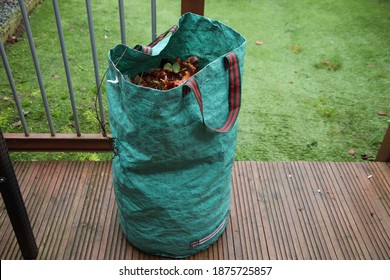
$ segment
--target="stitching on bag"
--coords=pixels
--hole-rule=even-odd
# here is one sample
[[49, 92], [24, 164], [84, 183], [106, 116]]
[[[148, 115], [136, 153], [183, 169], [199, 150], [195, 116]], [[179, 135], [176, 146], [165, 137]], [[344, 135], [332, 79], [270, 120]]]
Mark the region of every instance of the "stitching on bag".
[[212, 233], [201, 239], [190, 243], [190, 247], [193, 248], [201, 245], [207, 242], [217, 235], [225, 226], [228, 220], [229, 216], [229, 212], [228, 212], [222, 222], [217, 228], [217, 229], [212, 232]]

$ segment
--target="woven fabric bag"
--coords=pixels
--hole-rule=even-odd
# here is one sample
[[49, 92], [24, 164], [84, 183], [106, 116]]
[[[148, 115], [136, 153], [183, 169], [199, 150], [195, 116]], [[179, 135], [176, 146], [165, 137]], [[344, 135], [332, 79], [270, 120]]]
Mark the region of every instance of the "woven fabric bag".
[[[113, 160], [113, 171], [114, 187], [121, 227], [127, 239], [136, 247], [151, 254], [177, 258], [186, 257], [206, 249], [217, 240], [227, 226], [229, 219], [232, 165], [234, 161], [237, 133], [237, 119], [241, 102], [241, 85], [246, 41], [243, 36], [221, 22], [187, 12], [180, 19], [178, 25], [171, 28], [148, 46], [137, 46], [133, 48], [120, 44], [110, 50], [108, 56], [109, 69], [107, 73], [107, 95], [109, 107], [110, 128], [115, 144], [116, 155]], [[159, 67], [161, 61], [174, 61], [178, 56], [183, 60], [191, 56], [197, 56], [199, 60], [200, 70], [180, 86], [169, 90], [158, 90], [139, 86], [130, 82], [129, 78], [149, 69]]]

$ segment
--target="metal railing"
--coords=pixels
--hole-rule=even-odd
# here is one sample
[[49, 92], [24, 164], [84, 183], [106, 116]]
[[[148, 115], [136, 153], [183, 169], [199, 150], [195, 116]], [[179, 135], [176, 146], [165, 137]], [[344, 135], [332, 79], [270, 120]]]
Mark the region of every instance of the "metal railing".
[[[24, 134], [12, 133], [6, 133], [5, 136], [9, 149], [19, 151], [56, 151], [63, 150], [68, 151], [107, 150], [111, 149], [109, 138], [106, 134], [81, 134], [80, 126], [70, 70], [60, 13], [57, 0], [52, 1], [60, 45], [61, 46], [62, 58], [66, 76], [70, 101], [73, 115], [73, 118], [76, 135], [68, 134], [57, 134], [54, 126], [45, 88], [43, 83], [41, 71], [32, 33], [24, 1], [18, 0], [21, 14], [33, 61], [47, 120], [50, 134], [30, 134], [29, 130], [18, 95], [12, 73], [3, 44], [4, 43], [0, 42], [0, 49], [1, 55], [14, 100], [22, 126]], [[91, 5], [91, 0], [85, 0], [87, 14], [92, 56], [97, 92], [99, 116], [102, 123], [106, 122], [105, 121], [104, 111], [100, 86], [100, 76], [97, 56]], [[126, 42], [123, 0], [118, 1], [120, 20], [121, 36], [122, 44]], [[152, 0], [153, 6], [155, 9], [155, 0]], [[151, 23], [156, 23], [155, 17]]]
[[[93, 20], [91, 5], [91, 0], [86, 0], [85, 3], [89, 30], [91, 49], [97, 93], [97, 105], [99, 120], [102, 126], [103, 134], [82, 134], [80, 125], [70, 69], [65, 40], [62, 28], [62, 22], [57, 0], [52, 0], [53, 7], [66, 77], [75, 130], [75, 134], [70, 134], [56, 133], [51, 114], [50, 107], [42, 78], [41, 71], [32, 33], [24, 1], [18, 0], [18, 2], [26, 33], [38, 82], [43, 105], [49, 129], [49, 133], [30, 133], [28, 125], [26, 121], [21, 103], [19, 99], [11, 69], [7, 57], [3, 43], [0, 41], [0, 51], [3, 63], [23, 131], [23, 133], [3, 133], [10, 151], [108, 151], [112, 149], [109, 135], [106, 134], [104, 127], [105, 119], [101, 88], [101, 76], [99, 71]], [[204, 0], [195, 1], [181, 0], [181, 9], [182, 13], [190, 11], [201, 14], [203, 14], [204, 8]], [[118, 0], [119, 17], [121, 41], [122, 44], [126, 44], [126, 34], [124, 13], [125, 9], [123, 0]], [[156, 38], [156, 0], [151, 0], [152, 41]]]
[[[102, 125], [103, 134], [82, 134], [80, 128], [72, 82], [72, 78], [69, 68], [69, 61], [67, 55], [65, 42], [63, 33], [60, 13], [57, 0], [52, 0], [58, 33], [62, 54], [63, 62], [66, 75], [70, 101], [72, 110], [75, 130], [75, 134], [70, 134], [56, 133], [42, 78], [38, 59], [25, 5], [23, 0], [18, 0], [19, 5], [25, 28], [32, 57], [48, 124], [49, 128], [49, 133], [30, 133], [18, 95], [12, 73], [2, 41], [0, 39], [0, 51], [4, 66], [12, 93], [23, 131], [23, 133], [3, 133], [10, 151], [110, 151], [112, 148], [110, 136], [105, 133], [104, 124], [106, 123], [105, 118], [100, 84], [101, 80], [98, 64], [92, 12], [90, 0], [85, 1], [88, 23], [95, 80], [97, 91], [98, 114], [100, 122]], [[181, 0], [181, 13], [192, 12], [203, 15], [205, 2], [204, 0]], [[390, 161], [390, 126], [375, 160], [382, 161]], [[118, 0], [119, 17], [121, 41], [122, 44], [126, 44], [126, 39], [125, 18], [124, 13], [125, 9], [123, 0]], [[156, 30], [156, 17], [157, 13], [156, 0], [151, 0], [151, 11], [152, 41], [157, 37]]]

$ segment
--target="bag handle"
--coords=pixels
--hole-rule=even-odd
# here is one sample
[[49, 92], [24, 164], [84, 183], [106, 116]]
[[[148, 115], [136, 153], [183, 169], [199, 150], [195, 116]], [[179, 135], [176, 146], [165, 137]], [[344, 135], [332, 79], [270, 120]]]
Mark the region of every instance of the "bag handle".
[[134, 48], [134, 49], [142, 52], [149, 55], [152, 53], [152, 48], [156, 45], [161, 41], [170, 33], [174, 34], [178, 29], [178, 27], [179, 26], [175, 25], [173, 26], [165, 32], [158, 36], [153, 42], [146, 46], [140, 45], [136, 45]]
[[206, 127], [213, 131], [223, 133], [229, 132], [235, 123], [236, 122], [241, 104], [241, 78], [239, 69], [239, 65], [237, 55], [233, 52], [229, 52], [224, 59], [225, 68], [229, 69], [228, 70], [229, 80], [229, 92], [228, 97], [229, 109], [229, 113], [226, 122], [219, 128], [215, 128], [208, 126], [205, 122], [202, 95], [199, 88], [197, 83], [194, 78], [189, 78], [187, 82], [183, 85], [183, 96], [187, 95], [191, 90], [195, 96], [201, 112], [203, 123]]

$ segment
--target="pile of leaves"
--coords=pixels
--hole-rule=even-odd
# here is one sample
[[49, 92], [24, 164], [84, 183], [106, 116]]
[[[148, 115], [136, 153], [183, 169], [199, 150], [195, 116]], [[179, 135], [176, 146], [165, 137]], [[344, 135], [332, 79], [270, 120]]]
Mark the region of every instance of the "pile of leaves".
[[160, 68], [154, 68], [144, 72], [140, 73], [131, 79], [131, 82], [138, 85], [150, 88], [162, 90], [168, 90], [178, 86], [183, 83], [199, 71], [199, 60], [197, 56], [192, 56], [183, 61], [177, 57], [174, 63], [167, 62], [163, 63]]

